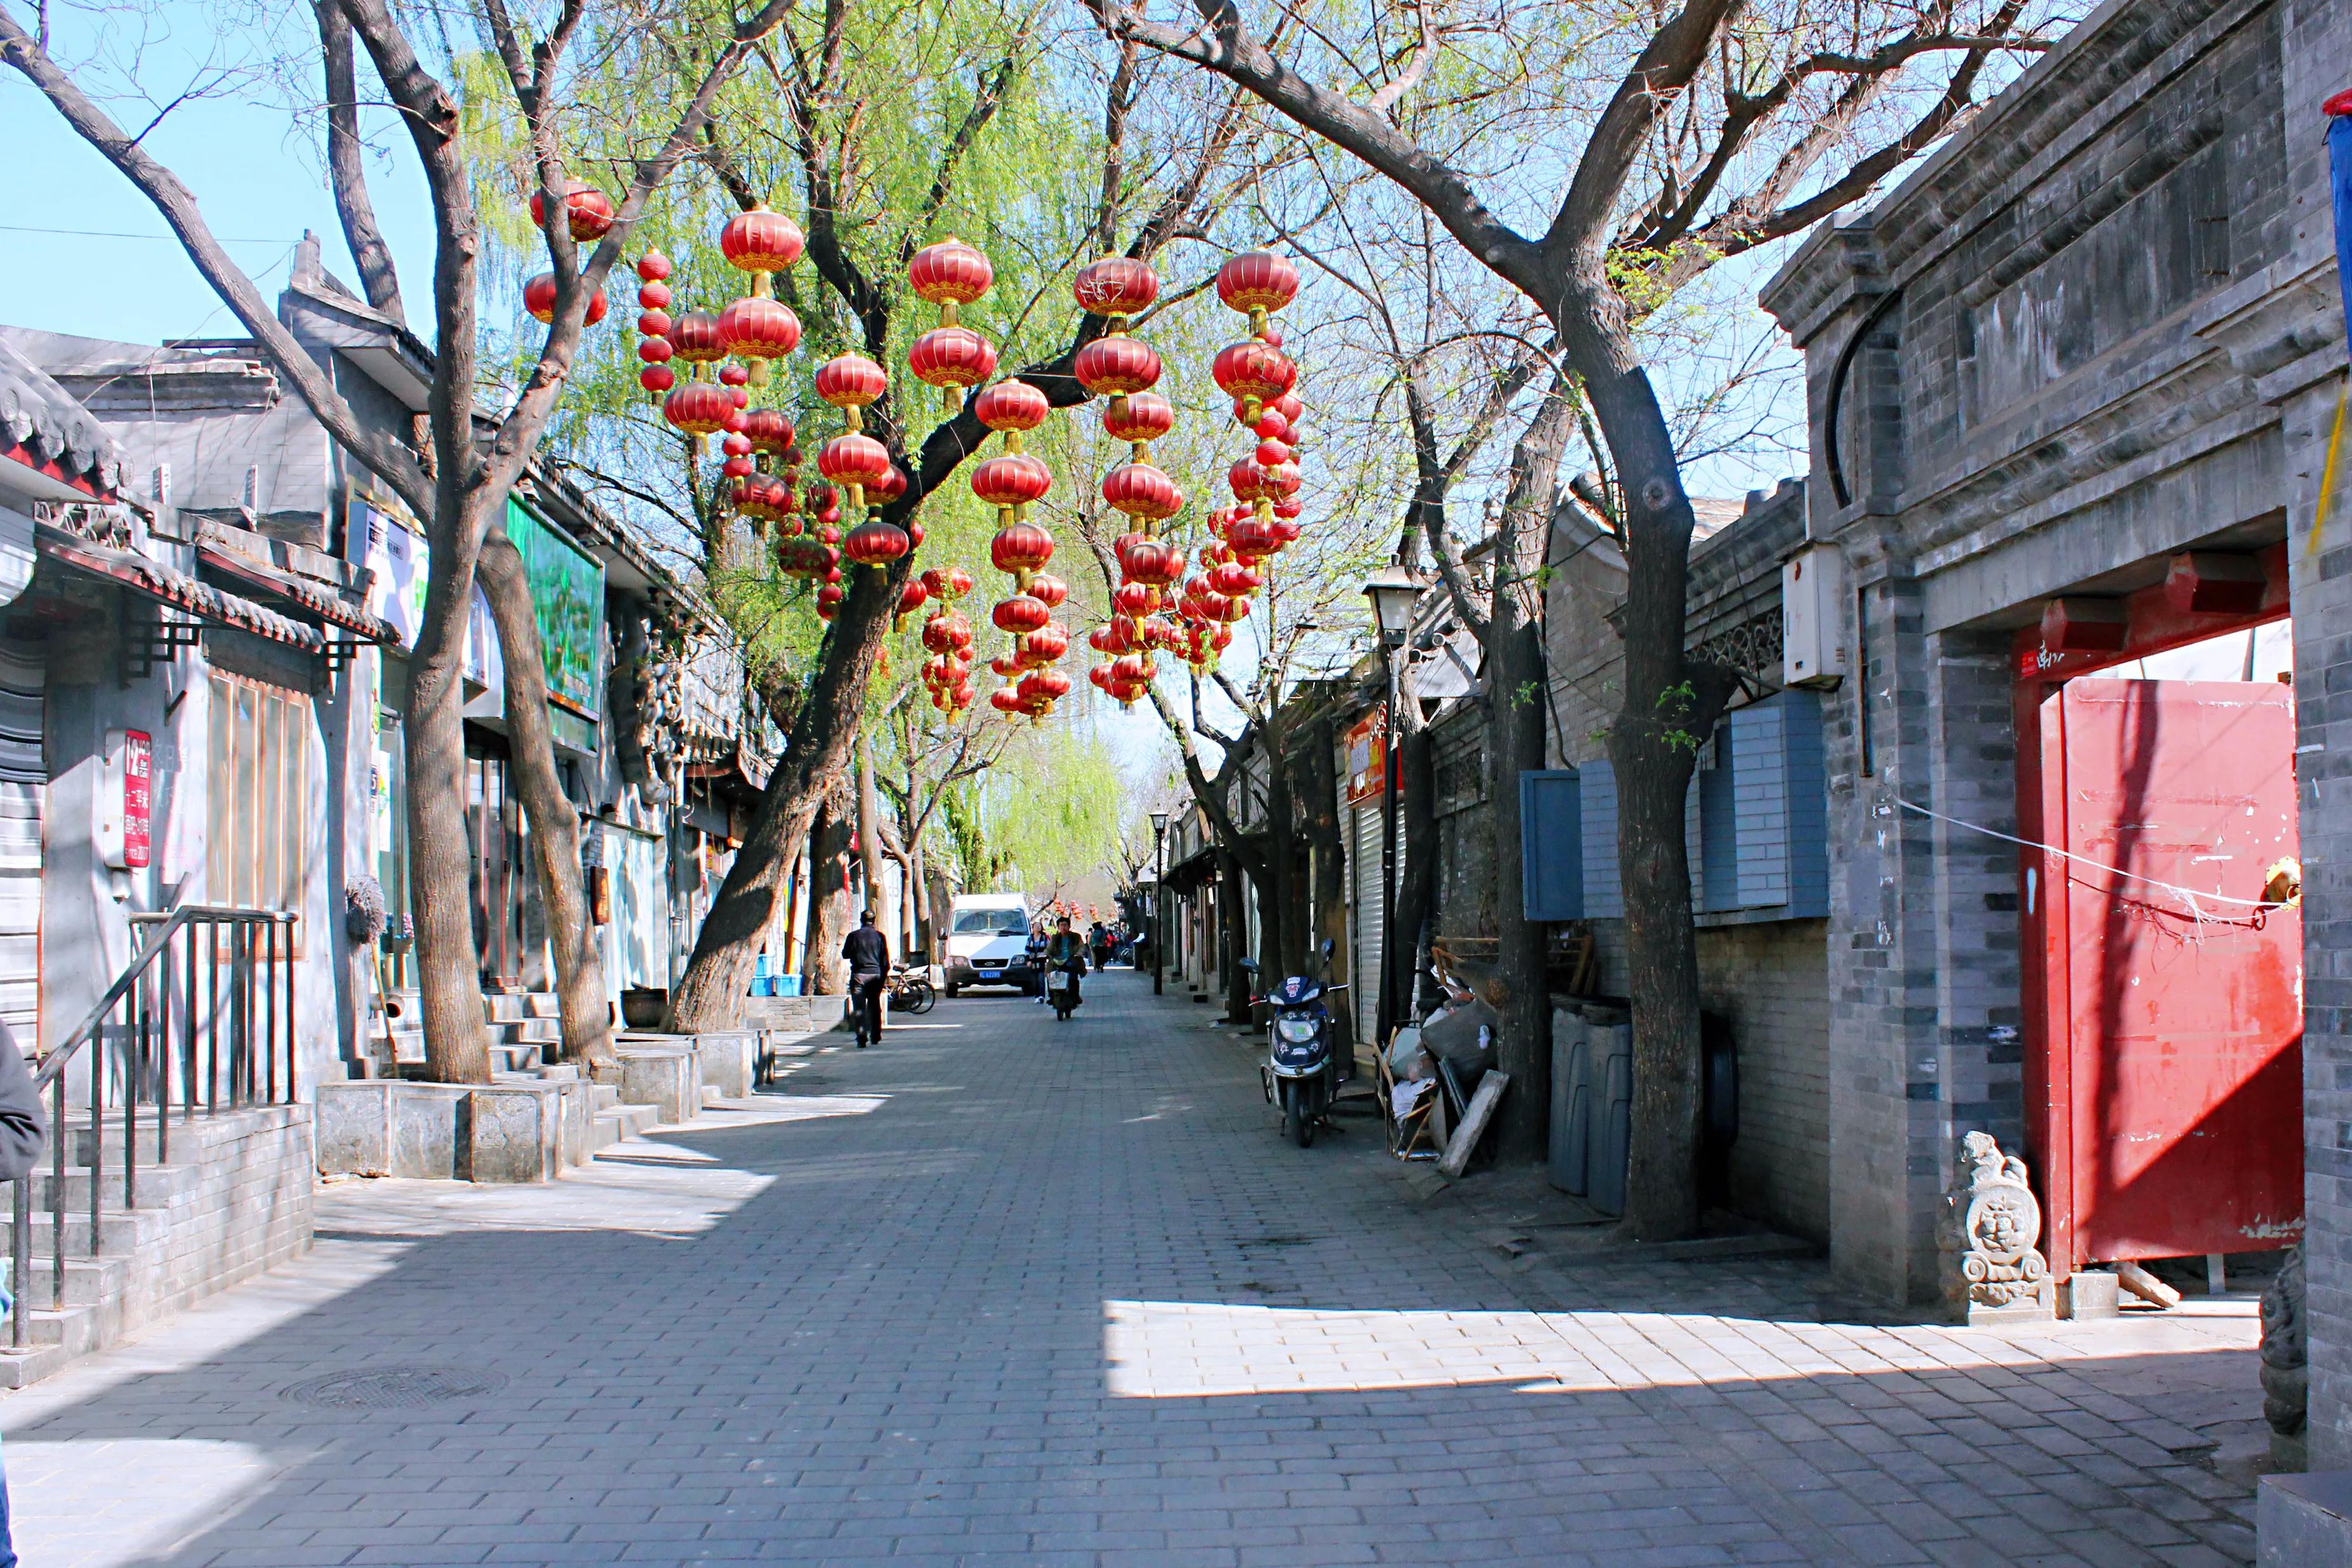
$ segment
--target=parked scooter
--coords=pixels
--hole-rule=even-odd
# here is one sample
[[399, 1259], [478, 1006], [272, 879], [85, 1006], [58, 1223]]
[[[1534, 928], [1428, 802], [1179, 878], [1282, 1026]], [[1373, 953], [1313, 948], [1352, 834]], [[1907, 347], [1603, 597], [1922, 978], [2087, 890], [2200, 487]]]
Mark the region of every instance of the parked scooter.
[[1269, 1103], [1280, 1104], [1284, 1134], [1301, 1148], [1310, 1146], [1337, 1094], [1339, 1065], [1333, 1051], [1332, 1019], [1323, 998], [1348, 988], [1344, 985], [1326, 985], [1319, 971], [1327, 968], [1335, 946], [1328, 938], [1321, 945], [1318, 975], [1287, 977], [1267, 995], [1252, 1000], [1270, 1004], [1274, 1010], [1269, 1026], [1269, 1059], [1262, 1069], [1262, 1082]]

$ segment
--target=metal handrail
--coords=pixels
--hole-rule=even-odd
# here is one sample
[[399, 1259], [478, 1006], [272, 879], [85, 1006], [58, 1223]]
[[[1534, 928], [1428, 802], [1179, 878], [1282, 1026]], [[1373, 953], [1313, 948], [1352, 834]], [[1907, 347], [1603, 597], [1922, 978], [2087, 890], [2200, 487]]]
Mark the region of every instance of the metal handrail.
[[[208, 1045], [201, 1074], [206, 1112], [218, 1111], [225, 1086], [230, 1106], [292, 1101], [295, 1092], [293, 912], [209, 904], [184, 904], [167, 912], [131, 914], [133, 926], [151, 927], [131, 959], [81, 1022], [41, 1058], [34, 1075], [36, 1095], [46, 1089], [51, 1095], [52, 1309], [65, 1305], [66, 1069], [113, 1021], [121, 1039], [124, 1209], [137, 1208], [137, 1113], [142, 1098], [153, 1106], [157, 1165], [167, 1160], [173, 1064], [178, 1063], [184, 1126], [195, 1114], [199, 1079], [198, 1029]], [[20, 1350], [29, 1343], [27, 1289], [31, 1258], [32, 1198], [29, 1175], [14, 1182], [11, 1250], [15, 1301], [11, 1341]], [[89, 1138], [90, 1257], [102, 1251], [105, 1061], [93, 1059], [89, 1074]], [[224, 1082], [221, 1030], [226, 1020], [229, 1050]], [[210, 957], [200, 984], [199, 953], [207, 937]], [[176, 946], [186, 961], [176, 977], [170, 956]], [[254, 1026], [265, 1012], [267, 1020], [257, 1051]], [[199, 1002], [210, 1000], [209, 1017], [199, 1023]]]

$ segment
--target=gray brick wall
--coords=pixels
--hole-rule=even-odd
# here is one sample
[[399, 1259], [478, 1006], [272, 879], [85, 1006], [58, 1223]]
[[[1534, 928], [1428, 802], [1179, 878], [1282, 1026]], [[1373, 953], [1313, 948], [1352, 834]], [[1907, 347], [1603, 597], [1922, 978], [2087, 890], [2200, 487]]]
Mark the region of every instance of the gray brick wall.
[[1734, 1204], [1738, 1211], [1825, 1245], [1830, 1234], [1829, 1183], [1828, 998], [1825, 982], [1825, 921], [1798, 920], [1702, 930], [1696, 936], [1704, 1007], [1728, 1018], [1736, 1044], [1739, 1076], [1739, 1124], [1731, 1163]]

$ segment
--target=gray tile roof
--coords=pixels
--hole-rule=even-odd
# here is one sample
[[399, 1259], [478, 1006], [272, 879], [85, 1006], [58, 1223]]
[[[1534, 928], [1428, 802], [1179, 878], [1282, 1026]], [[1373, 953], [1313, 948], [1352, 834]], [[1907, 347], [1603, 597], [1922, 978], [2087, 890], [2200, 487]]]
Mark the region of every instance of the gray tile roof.
[[0, 340], [0, 451], [20, 448], [36, 467], [50, 466], [68, 482], [92, 486], [110, 497], [123, 484], [122, 454], [103, 425], [52, 378], [6, 343]]

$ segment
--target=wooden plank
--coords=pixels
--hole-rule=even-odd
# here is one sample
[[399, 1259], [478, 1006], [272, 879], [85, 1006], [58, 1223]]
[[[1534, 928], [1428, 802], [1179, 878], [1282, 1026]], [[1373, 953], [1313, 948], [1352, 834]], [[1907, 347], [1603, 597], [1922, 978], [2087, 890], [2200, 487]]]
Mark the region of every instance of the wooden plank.
[[1509, 1074], [1491, 1070], [1481, 1081], [1458, 1127], [1454, 1129], [1438, 1168], [1449, 1177], [1461, 1177], [1481, 1135], [1490, 1123], [1509, 1083]]

